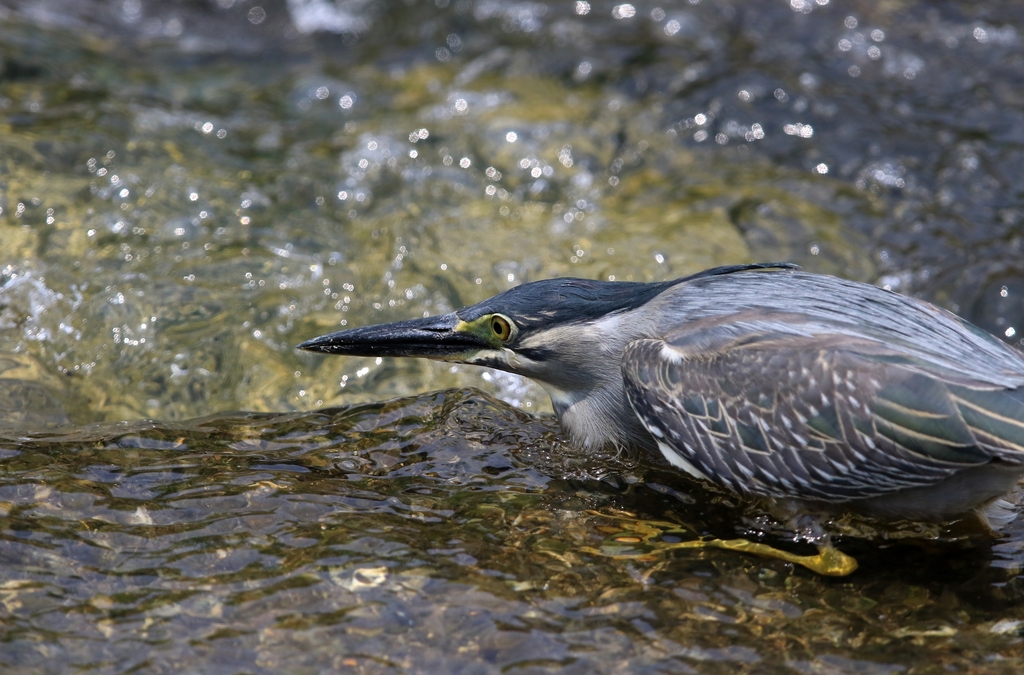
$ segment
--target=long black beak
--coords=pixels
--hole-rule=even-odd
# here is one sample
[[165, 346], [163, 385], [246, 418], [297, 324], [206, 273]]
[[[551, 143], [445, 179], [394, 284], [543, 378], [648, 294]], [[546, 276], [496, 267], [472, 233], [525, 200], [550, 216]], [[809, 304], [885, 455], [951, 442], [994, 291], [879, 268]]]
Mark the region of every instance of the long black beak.
[[375, 357], [418, 357], [438, 359], [452, 359], [466, 353], [476, 351], [485, 346], [479, 339], [470, 333], [454, 330], [461, 321], [455, 313], [445, 315], [345, 330], [315, 338], [297, 345], [299, 349], [334, 354]]

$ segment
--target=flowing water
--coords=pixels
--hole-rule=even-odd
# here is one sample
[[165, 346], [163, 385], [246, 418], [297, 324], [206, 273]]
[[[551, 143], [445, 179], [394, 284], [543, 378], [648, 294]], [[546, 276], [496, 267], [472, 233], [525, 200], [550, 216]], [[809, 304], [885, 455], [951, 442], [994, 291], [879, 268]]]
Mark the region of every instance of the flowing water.
[[[426, 362], [323, 357], [294, 351], [296, 343], [337, 328], [446, 312], [527, 281], [562, 275], [624, 280], [662, 280], [719, 264], [784, 260], [933, 300], [1017, 345], [1024, 327], [1023, 204], [1018, 177], [1024, 173], [1024, 9], [1012, 2], [673, 1], [644, 3], [482, 0], [282, 1], [4, 0], [0, 4], [0, 667], [11, 673], [543, 673], [800, 673], [812, 675], [1021, 672], [1024, 667], [1024, 522], [993, 538], [969, 520], [935, 526], [835, 517], [809, 525], [677, 477], [648, 457], [588, 457], [563, 444], [543, 391], [527, 381], [492, 371]], [[861, 565], [851, 577], [826, 578], [789, 563], [729, 551], [671, 549], [683, 539], [741, 537], [801, 554], [812, 554], [820, 526]]]

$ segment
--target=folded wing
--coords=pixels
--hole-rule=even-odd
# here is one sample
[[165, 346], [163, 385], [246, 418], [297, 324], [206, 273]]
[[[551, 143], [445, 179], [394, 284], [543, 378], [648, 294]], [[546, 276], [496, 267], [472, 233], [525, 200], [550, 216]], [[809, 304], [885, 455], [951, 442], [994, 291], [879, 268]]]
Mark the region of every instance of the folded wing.
[[803, 335], [758, 329], [742, 330], [718, 321], [714, 327], [691, 325], [661, 339], [640, 340], [627, 346], [622, 366], [628, 401], [671, 463], [739, 492], [830, 501], [868, 499], [911, 488], [936, 485], [962, 471], [992, 463], [1024, 466], [1024, 390], [1004, 388], [944, 369], [880, 341], [841, 335]]

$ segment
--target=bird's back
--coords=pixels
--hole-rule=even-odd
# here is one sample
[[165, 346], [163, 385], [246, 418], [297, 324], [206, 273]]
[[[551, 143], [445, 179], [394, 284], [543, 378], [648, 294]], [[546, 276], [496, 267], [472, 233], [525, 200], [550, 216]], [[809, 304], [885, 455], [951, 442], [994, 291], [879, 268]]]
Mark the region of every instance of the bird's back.
[[[744, 327], [793, 335], [834, 334], [879, 341], [911, 358], [969, 382], [1012, 388], [1024, 386], [1024, 355], [993, 336], [949, 312], [924, 302], [870, 285], [829, 276], [787, 270], [783, 271], [742, 272], [704, 277], [672, 287], [655, 301], [667, 304], [663, 316], [685, 317], [685, 322], [739, 316]], [[662, 332], [670, 331], [674, 326], [667, 322], [661, 328]]]

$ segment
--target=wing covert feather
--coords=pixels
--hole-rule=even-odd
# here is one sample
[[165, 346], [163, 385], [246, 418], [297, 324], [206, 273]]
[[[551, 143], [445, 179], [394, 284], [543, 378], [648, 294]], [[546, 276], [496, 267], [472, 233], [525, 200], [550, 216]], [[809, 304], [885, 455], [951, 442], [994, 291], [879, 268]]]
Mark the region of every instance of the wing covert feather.
[[1024, 392], [965, 386], [962, 376], [950, 381], [876, 342], [814, 336], [757, 334], [695, 344], [691, 331], [666, 340], [649, 339], [632, 342], [624, 352], [622, 368], [628, 398], [637, 415], [667, 455], [674, 453], [698, 472], [735, 491], [776, 496], [838, 501], [875, 497], [903, 489], [933, 485], [965, 469], [996, 460], [1024, 465]]

